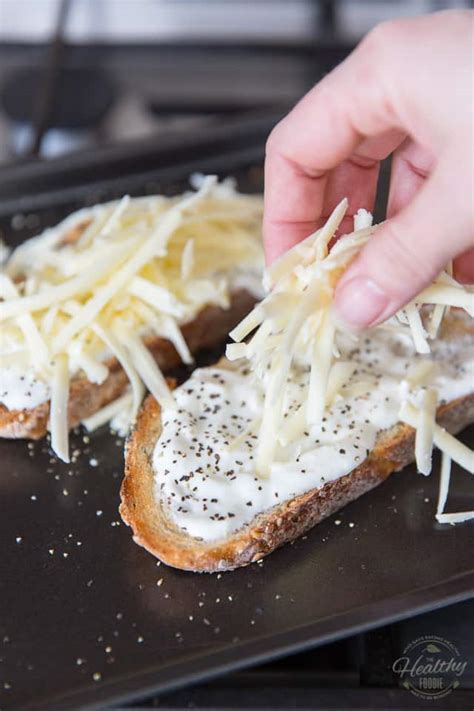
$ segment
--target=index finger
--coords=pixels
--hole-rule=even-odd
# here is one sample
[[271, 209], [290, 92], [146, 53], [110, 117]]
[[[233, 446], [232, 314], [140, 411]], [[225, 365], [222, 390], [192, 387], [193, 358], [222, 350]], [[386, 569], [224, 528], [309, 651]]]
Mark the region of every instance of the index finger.
[[[354, 181], [367, 181], [363, 161], [377, 161], [387, 156], [403, 139], [402, 123], [393, 110], [393, 97], [387, 96], [386, 86], [393, 86], [393, 82], [384, 82], [380, 42], [377, 37], [367, 39], [340, 65], [315, 86], [273, 130], [267, 142], [265, 167], [264, 243], [268, 262], [305, 237], [318, 227], [318, 219], [324, 215], [326, 190], [330, 173], [348, 158], [358, 171], [352, 171]], [[373, 193], [372, 186], [367, 186], [367, 196]], [[325, 206], [331, 210], [335, 205]], [[359, 193], [365, 189], [359, 187]]]

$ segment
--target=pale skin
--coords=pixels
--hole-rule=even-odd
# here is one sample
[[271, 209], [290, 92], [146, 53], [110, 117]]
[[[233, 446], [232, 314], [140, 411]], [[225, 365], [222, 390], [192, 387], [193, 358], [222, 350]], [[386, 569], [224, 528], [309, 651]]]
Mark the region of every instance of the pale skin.
[[381, 159], [393, 154], [387, 220], [343, 275], [336, 289], [335, 302], [340, 319], [353, 329], [377, 325], [401, 308], [434, 279], [452, 259], [456, 277], [465, 282], [474, 283], [474, 11], [444, 11], [412, 19], [403, 19], [381, 24], [371, 31], [347, 59], [317, 84], [273, 130], [266, 145], [265, 177], [264, 243], [268, 264], [316, 229], [345, 195], [349, 198], [349, 211], [340, 233], [351, 231], [352, 216], [360, 207], [373, 208]]

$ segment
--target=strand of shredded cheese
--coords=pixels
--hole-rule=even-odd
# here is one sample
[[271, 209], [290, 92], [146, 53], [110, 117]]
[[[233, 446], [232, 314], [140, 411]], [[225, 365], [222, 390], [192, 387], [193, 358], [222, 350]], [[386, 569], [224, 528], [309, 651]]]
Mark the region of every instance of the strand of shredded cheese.
[[436, 417], [437, 395], [436, 390], [429, 389], [422, 392], [422, 403], [416, 431], [415, 446], [415, 457], [418, 470], [421, 474], [428, 475], [431, 473], [432, 463], [432, 452], [434, 440], [434, 435], [436, 423]]
[[66, 354], [59, 354], [55, 359], [52, 383], [50, 410], [50, 421], [51, 443], [52, 448], [61, 459], [66, 462], [70, 462], [69, 453], [68, 424], [67, 416], [69, 393], [69, 384], [68, 361]]
[[90, 433], [94, 431], [111, 420], [120, 413], [124, 411], [129, 411], [133, 403], [133, 394], [127, 391], [126, 393], [102, 408], [91, 416], [82, 420], [82, 423]]

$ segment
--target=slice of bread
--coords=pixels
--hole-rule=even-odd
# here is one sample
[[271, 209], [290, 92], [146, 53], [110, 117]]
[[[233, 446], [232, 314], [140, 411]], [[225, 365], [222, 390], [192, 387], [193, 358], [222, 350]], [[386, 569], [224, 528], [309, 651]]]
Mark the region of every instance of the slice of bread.
[[[300, 536], [321, 521], [382, 482], [392, 473], [401, 469], [414, 460], [415, 430], [407, 425], [398, 424], [389, 430], [380, 433], [373, 451], [358, 467], [348, 474], [317, 489], [311, 490], [258, 515], [253, 521], [226, 539], [210, 542], [200, 541], [190, 536], [174, 524], [156, 498], [154, 489], [153, 452], [161, 431], [160, 407], [150, 395], [145, 402], [126, 448], [125, 476], [121, 489], [120, 513], [124, 522], [132, 527], [134, 541], [168, 565], [178, 568], [198, 572], [216, 572], [230, 570], [255, 562], [284, 544]], [[453, 434], [474, 421], [474, 393], [439, 407], [436, 420]]]
[[[214, 306], [205, 307], [195, 319], [182, 327], [182, 332], [191, 352], [195, 354], [201, 349], [217, 347], [226, 340], [228, 332], [250, 311], [256, 300], [255, 296], [244, 290], [240, 290], [232, 294], [229, 310]], [[72, 428], [121, 395], [128, 385], [127, 376], [115, 358], [106, 361], [110, 372], [105, 381], [100, 385], [92, 383], [84, 377], [79, 377], [71, 381], [68, 409], [68, 427]], [[18, 438], [39, 439], [46, 435], [49, 415], [49, 402], [45, 402], [32, 409], [18, 410], [10, 410], [0, 404], [0, 438]], [[166, 339], [153, 337], [147, 340], [146, 344], [151, 351], [160, 368], [165, 372], [178, 365], [182, 361], [172, 343]]]
[[[155, 496], [153, 462], [153, 452], [161, 431], [160, 407], [150, 395], [143, 406], [134, 429], [126, 445], [125, 476], [121, 490], [120, 515], [133, 531], [134, 541], [167, 564], [182, 569], [200, 572], [215, 572], [229, 570], [257, 561], [282, 545], [296, 538], [321, 521], [382, 482], [393, 472], [400, 470], [414, 460], [415, 429], [400, 422], [388, 430], [380, 431], [375, 446], [367, 458], [349, 474], [280, 504], [256, 516], [252, 521], [225, 539], [207, 542], [192, 537], [176, 525]], [[442, 405], [437, 410], [437, 422], [454, 434], [474, 421], [474, 391], [468, 395]], [[474, 333], [474, 325], [454, 312], [443, 326], [444, 336]]]

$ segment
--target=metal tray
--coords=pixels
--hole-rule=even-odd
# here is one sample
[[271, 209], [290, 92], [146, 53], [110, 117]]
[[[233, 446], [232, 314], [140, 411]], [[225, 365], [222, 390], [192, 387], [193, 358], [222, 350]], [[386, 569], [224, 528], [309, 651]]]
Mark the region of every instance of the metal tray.
[[[197, 575], [166, 568], [132, 542], [130, 530], [121, 523], [117, 511], [122, 470], [122, 442], [103, 429], [84, 442], [84, 432], [74, 433], [72, 449], [77, 449], [77, 462], [67, 466], [52, 459], [47, 443], [0, 441], [1, 480], [0, 562], [0, 708], [51, 709], [99, 708], [189, 683], [326, 642], [470, 597], [474, 589], [472, 526], [440, 527], [434, 520], [438, 479], [436, 458], [435, 473], [427, 479], [408, 468], [311, 531], [307, 536], [280, 550], [258, 565], [216, 576]], [[244, 150], [228, 145], [223, 153], [196, 158], [141, 175], [113, 176], [89, 189], [80, 181], [64, 190], [54, 178], [55, 163], [44, 166], [48, 187], [34, 196], [18, 182], [22, 214], [12, 214], [20, 207], [11, 193], [1, 209], [0, 229], [8, 240], [15, 243], [85, 203], [121, 194], [181, 189], [189, 172], [196, 169], [237, 175], [243, 188], [256, 189], [261, 181], [262, 140], [255, 135]], [[449, 509], [474, 507], [472, 486], [466, 473], [454, 469]], [[41, 186], [41, 169], [35, 167], [36, 180]], [[473, 427], [463, 437], [473, 443]]]

